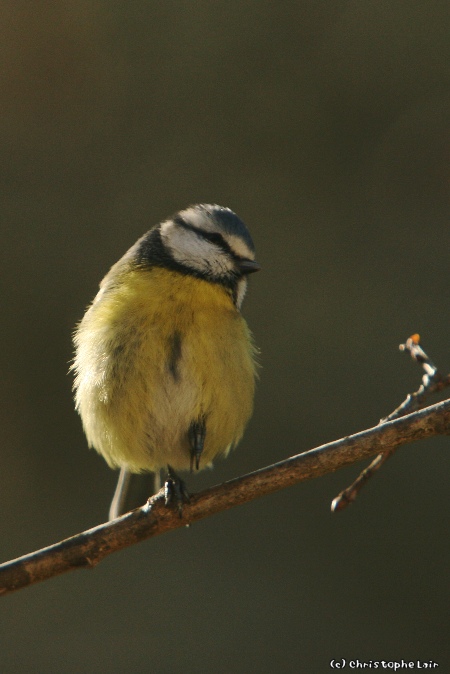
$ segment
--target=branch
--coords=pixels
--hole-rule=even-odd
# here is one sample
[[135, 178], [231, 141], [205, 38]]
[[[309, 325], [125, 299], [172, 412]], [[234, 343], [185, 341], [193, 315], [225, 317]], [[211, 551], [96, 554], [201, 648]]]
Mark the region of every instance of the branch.
[[[405, 344], [399, 344], [399, 350], [409, 352], [413, 360], [423, 367], [425, 373], [422, 379], [422, 384], [416, 392], [407, 395], [406, 399], [388, 416], [380, 420], [379, 425], [409, 414], [425, 407], [427, 395], [439, 392], [450, 385], [450, 374], [444, 376], [432, 361], [419, 344], [420, 338], [419, 334], [414, 334], [406, 340]], [[342, 510], [354, 501], [362, 488], [397, 450], [399, 446], [395, 446], [380, 454], [365, 468], [351, 485], [344, 490], [332, 501], [331, 507], [332, 513]]]
[[450, 374], [443, 376], [431, 359], [425, 352], [419, 344], [420, 338], [419, 334], [414, 334], [406, 340], [406, 344], [400, 344], [398, 349], [410, 353], [412, 359], [422, 366], [425, 372], [422, 378], [422, 384], [416, 392], [407, 395], [406, 400], [389, 415], [381, 420], [381, 423], [392, 420], [410, 413], [424, 407], [427, 396], [433, 393], [442, 391], [445, 388], [450, 385]]
[[110, 554], [149, 538], [186, 525], [260, 497], [304, 481], [322, 476], [383, 451], [433, 436], [450, 434], [450, 399], [409, 415], [324, 445], [193, 495], [189, 503], [184, 506], [181, 519], [176, 509], [165, 507], [161, 491], [150, 499], [146, 504], [115, 520], [98, 526], [51, 546], [6, 563], [0, 566], [0, 594], [4, 595], [19, 589], [77, 568], [92, 568]]

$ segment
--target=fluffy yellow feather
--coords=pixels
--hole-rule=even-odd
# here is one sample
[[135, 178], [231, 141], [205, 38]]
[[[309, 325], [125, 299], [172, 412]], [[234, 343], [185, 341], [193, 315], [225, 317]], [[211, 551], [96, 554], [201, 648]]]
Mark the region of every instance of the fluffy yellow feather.
[[247, 324], [234, 304], [229, 290], [201, 279], [161, 268], [146, 271], [140, 270], [128, 271], [113, 290], [102, 292], [86, 313], [76, 332], [76, 402], [89, 444], [100, 452], [111, 467], [124, 466], [134, 472], [158, 470], [169, 464], [176, 469], [188, 469], [190, 465], [188, 431], [193, 419], [204, 418], [207, 426], [201, 464], [207, 464], [218, 455], [227, 453], [240, 439], [252, 412], [255, 374], [254, 348]]

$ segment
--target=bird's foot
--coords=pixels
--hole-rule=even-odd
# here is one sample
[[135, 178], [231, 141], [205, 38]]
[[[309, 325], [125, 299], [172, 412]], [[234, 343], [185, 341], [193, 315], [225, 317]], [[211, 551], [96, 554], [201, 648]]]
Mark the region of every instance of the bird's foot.
[[178, 510], [179, 516], [181, 519], [183, 510], [183, 505], [190, 502], [190, 496], [184, 481], [177, 475], [171, 466], [168, 466], [168, 471], [166, 480], [164, 486], [165, 506], [176, 506]]

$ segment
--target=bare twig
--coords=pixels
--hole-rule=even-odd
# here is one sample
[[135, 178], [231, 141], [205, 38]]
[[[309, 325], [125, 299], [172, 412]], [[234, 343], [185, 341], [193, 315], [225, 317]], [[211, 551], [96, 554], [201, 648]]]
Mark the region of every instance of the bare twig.
[[191, 496], [190, 504], [185, 504], [181, 519], [176, 509], [164, 507], [161, 491], [146, 504], [111, 522], [103, 524], [51, 546], [6, 563], [0, 566], [0, 594], [5, 594], [77, 568], [92, 568], [108, 555], [143, 540], [186, 525], [209, 516], [303, 481], [316, 478], [380, 452], [432, 436], [450, 434], [450, 399], [431, 407], [319, 447]]
[[[421, 385], [417, 391], [407, 395], [406, 399], [389, 415], [378, 423], [383, 424], [421, 409], [425, 406], [426, 397], [430, 394], [441, 391], [450, 385], [450, 374], [445, 376], [440, 373], [435, 365], [419, 344], [420, 337], [417, 333], [406, 339], [406, 344], [399, 344], [400, 351], [408, 351], [413, 359], [422, 366], [425, 371]], [[334, 512], [342, 510], [355, 500], [361, 489], [368, 481], [396, 451], [399, 447], [394, 447], [389, 450], [378, 455], [367, 468], [363, 470], [355, 481], [332, 501], [331, 510]]]

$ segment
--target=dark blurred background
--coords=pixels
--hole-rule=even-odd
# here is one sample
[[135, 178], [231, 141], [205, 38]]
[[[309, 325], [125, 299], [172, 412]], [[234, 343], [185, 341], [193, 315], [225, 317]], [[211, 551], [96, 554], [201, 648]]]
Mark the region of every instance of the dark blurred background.
[[[239, 450], [211, 471], [187, 479], [192, 492], [377, 423], [420, 384], [421, 370], [397, 348], [414, 331], [443, 371], [450, 371], [449, 172], [450, 53], [448, 1], [229, 0], [185, 2], [169, 0], [39, 2], [1, 1], [0, 55], [1, 336], [1, 560], [13, 558], [104, 522], [117, 475], [87, 446], [73, 405], [68, 364], [72, 356], [71, 333], [106, 271], [144, 231], [175, 211], [199, 200], [232, 207], [250, 227], [264, 271], [254, 277], [243, 309], [261, 349], [262, 368], [255, 413]], [[449, 592], [448, 439], [440, 438], [402, 449], [346, 512], [331, 516], [330, 500], [356, 476], [363, 464], [285, 491], [113, 555], [92, 572], [72, 572], [1, 600], [0, 672], [89, 673], [328, 672], [330, 658], [434, 660], [449, 672], [448, 619]]]

